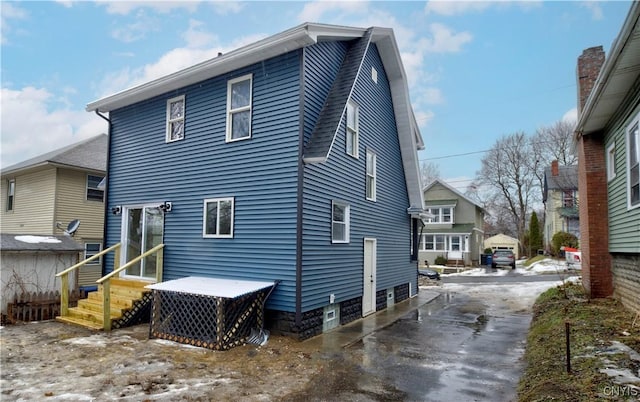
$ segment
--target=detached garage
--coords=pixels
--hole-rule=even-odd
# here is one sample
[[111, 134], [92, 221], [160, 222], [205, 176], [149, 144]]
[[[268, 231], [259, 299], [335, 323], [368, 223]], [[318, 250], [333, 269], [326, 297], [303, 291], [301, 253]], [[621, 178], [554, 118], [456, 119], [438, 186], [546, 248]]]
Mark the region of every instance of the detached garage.
[[490, 248], [494, 251], [498, 249], [505, 249], [513, 251], [513, 252], [517, 260], [520, 258], [519, 252], [520, 244], [519, 240], [504, 234], [499, 234], [485, 239], [484, 244], [484, 248]]

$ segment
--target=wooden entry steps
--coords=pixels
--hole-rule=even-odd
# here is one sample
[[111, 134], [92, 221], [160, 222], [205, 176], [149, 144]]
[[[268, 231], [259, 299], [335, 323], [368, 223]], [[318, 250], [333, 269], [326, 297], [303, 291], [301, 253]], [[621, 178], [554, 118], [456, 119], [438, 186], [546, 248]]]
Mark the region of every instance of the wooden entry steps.
[[[124, 316], [133, 309], [144, 299], [146, 295], [150, 294], [151, 290], [143, 288], [151, 282], [132, 279], [112, 278], [110, 288], [110, 315], [112, 323], [117, 322]], [[88, 297], [78, 301], [78, 306], [67, 309], [69, 313], [67, 316], [61, 316], [55, 317], [58, 321], [80, 326], [94, 330], [101, 330], [104, 328], [103, 311], [103, 288], [101, 284], [96, 291], [88, 293]], [[115, 325], [116, 328], [127, 325]]]

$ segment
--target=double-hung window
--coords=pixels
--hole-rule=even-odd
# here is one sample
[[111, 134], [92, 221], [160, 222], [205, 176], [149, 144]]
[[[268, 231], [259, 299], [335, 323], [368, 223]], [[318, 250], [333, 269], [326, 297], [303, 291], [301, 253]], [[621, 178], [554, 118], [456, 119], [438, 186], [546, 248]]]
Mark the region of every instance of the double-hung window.
[[346, 131], [346, 145], [345, 149], [347, 154], [356, 158], [358, 158], [358, 144], [359, 108], [354, 102], [350, 101], [347, 104]]
[[376, 154], [369, 150], [367, 150], [366, 155], [366, 200], [376, 201], [376, 184], [377, 186], [376, 171], [377, 158]]
[[332, 243], [349, 243], [350, 211], [350, 207], [348, 204], [334, 201], [332, 203]]
[[233, 238], [234, 210], [234, 198], [217, 198], [215, 199], [208, 199], [204, 200], [203, 235], [204, 238]]
[[167, 101], [166, 122], [166, 142], [172, 142], [184, 139], [185, 99], [185, 95], [172, 98]]
[[252, 75], [248, 74], [228, 81], [227, 94], [227, 109], [226, 138], [227, 142], [251, 138], [252, 98]]
[[[101, 243], [85, 243], [84, 259], [87, 259], [97, 254], [101, 251]], [[97, 265], [101, 263], [101, 259], [100, 257], [87, 263], [87, 265]]]
[[87, 182], [86, 199], [90, 200], [103, 202], [104, 198], [104, 190], [100, 189], [99, 185], [100, 185], [105, 176], [87, 175]]
[[13, 211], [14, 207], [15, 195], [15, 180], [12, 179], [7, 181], [7, 190], [6, 209], [8, 211]]
[[630, 127], [627, 132], [627, 153], [628, 173], [627, 177], [628, 187], [628, 202], [629, 208], [634, 208], [640, 206], [640, 143], [639, 114]]

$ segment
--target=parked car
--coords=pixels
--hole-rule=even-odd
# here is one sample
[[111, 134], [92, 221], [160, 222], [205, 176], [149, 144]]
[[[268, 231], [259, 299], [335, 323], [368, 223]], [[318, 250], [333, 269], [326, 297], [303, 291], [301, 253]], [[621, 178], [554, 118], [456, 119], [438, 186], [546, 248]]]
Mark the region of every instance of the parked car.
[[495, 250], [492, 256], [492, 268], [496, 268], [498, 265], [503, 266], [509, 266], [513, 269], [515, 269], [515, 256], [512, 250]]
[[425, 276], [430, 279], [440, 280], [440, 273], [434, 270], [430, 269], [418, 269], [419, 275]]

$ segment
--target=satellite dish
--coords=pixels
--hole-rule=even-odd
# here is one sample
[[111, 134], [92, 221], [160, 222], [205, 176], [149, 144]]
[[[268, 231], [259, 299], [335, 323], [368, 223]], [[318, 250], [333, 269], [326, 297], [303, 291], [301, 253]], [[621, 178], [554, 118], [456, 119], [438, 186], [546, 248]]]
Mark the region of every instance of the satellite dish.
[[[66, 230], [64, 230], [64, 234], [66, 235], [73, 236], [78, 229], [80, 224], [80, 220], [76, 219], [73, 219], [67, 226]], [[56, 223], [56, 227], [61, 230], [63, 229], [60, 227], [60, 223]]]

